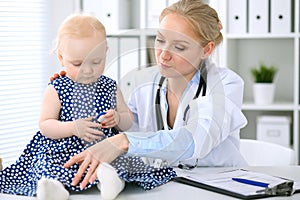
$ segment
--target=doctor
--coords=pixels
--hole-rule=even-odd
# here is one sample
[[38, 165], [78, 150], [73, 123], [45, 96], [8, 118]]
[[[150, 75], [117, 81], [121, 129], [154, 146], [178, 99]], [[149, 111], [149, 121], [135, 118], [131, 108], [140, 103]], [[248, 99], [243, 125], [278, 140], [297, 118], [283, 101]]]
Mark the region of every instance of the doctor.
[[89, 171], [81, 182], [82, 186], [96, 179], [96, 170], [100, 162], [111, 162], [121, 154], [134, 155], [153, 158], [159, 158], [174, 166], [179, 166], [183, 168], [192, 168], [196, 166], [240, 166], [246, 164], [239, 151], [239, 137], [240, 129], [246, 125], [247, 121], [241, 110], [243, 95], [243, 80], [235, 73], [227, 68], [219, 68], [210, 61], [209, 57], [217, 46], [222, 42], [221, 23], [215, 10], [205, 4], [200, 0], [180, 0], [180, 1], [164, 9], [160, 15], [159, 26], [155, 42], [155, 52], [157, 63], [157, 67], [146, 69], [147, 77], [143, 76], [137, 79], [143, 79], [130, 96], [129, 107], [133, 113], [136, 124], [131, 128], [136, 132], [125, 132], [106, 139], [71, 158], [64, 166], [69, 167], [78, 162], [82, 166], [73, 180], [73, 184], [78, 184], [85, 170], [89, 167]]

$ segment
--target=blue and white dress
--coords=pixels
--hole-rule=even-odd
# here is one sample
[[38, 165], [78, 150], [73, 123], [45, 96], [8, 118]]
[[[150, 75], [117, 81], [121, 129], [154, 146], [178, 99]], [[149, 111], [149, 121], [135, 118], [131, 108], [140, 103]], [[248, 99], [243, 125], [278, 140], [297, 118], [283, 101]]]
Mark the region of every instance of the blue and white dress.
[[[37, 132], [32, 139], [16, 162], [10, 166], [0, 171], [0, 192], [5, 193], [30, 196], [36, 195], [37, 183], [42, 177], [55, 179], [61, 182], [68, 190], [77, 191], [81, 190], [79, 186], [72, 186], [71, 182], [79, 168], [78, 163], [67, 169], [62, 166], [73, 156], [100, 141], [89, 142], [89, 143], [75, 136], [61, 139], [51, 139], [46, 137], [39, 132]], [[95, 116], [99, 113], [116, 107], [116, 82], [108, 77], [102, 76], [94, 83], [86, 84], [77, 83], [65, 76], [57, 79], [51, 82], [57, 92], [61, 102], [60, 121], [72, 121], [77, 119]], [[177, 175], [172, 168], [155, 168], [145, 164], [139, 157], [133, 157], [121, 156], [110, 164], [117, 170], [119, 177], [127, 182], [135, 182], [145, 190], [149, 190], [167, 182]], [[112, 129], [102, 129], [107, 138], [118, 133]], [[87, 189], [100, 182], [97, 180], [93, 183], [89, 183], [83, 190]]]

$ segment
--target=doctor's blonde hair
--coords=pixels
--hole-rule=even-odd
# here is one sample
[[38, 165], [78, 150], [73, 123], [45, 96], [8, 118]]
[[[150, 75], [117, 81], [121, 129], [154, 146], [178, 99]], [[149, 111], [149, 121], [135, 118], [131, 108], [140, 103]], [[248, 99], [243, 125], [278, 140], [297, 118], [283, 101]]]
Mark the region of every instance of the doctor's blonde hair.
[[166, 15], [171, 14], [177, 14], [184, 17], [191, 25], [194, 31], [199, 37], [199, 42], [203, 47], [207, 44], [212, 41], [214, 42], [216, 46], [220, 44], [223, 40], [223, 36], [221, 32], [222, 26], [221, 22], [216, 11], [208, 5], [201, 0], [179, 0], [179, 1], [165, 8], [162, 12], [159, 19], [160, 22]]

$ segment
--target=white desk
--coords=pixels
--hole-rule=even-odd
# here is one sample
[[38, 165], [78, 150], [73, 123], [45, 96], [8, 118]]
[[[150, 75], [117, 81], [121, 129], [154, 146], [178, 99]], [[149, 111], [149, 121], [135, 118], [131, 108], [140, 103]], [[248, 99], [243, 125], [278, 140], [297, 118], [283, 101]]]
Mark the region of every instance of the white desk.
[[[217, 200], [219, 199], [224, 200], [229, 200], [238, 199], [225, 195], [224, 195], [206, 190], [171, 181], [171, 182], [154, 189], [150, 191], [145, 191], [138, 187], [131, 184], [128, 184], [118, 197], [117, 200], [170, 200], [168, 199], [177, 200], [194, 200], [192, 199]], [[288, 166], [284, 167], [246, 167], [243, 169], [248, 169], [254, 171], [266, 173], [283, 177], [294, 180], [300, 180], [300, 166]], [[99, 191], [95, 188], [78, 194], [73, 194], [70, 196], [70, 200], [97, 200], [101, 199], [99, 193]], [[29, 197], [0, 194], [0, 200], [36, 200], [36, 197]], [[269, 200], [275, 199], [276, 200], [300, 200], [300, 193], [287, 197], [278, 197], [266, 198]], [[199, 173], [207, 173], [219, 171], [225, 168], [198, 168], [193, 170]]]

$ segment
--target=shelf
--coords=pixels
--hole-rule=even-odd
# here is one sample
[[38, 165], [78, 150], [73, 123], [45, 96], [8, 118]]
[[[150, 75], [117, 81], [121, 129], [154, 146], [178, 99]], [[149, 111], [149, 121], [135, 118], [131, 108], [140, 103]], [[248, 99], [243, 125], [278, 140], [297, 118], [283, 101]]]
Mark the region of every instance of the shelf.
[[[292, 138], [291, 143], [291, 147], [295, 150], [297, 163], [299, 163], [300, 153], [300, 139], [299, 135], [300, 129], [300, 56], [300, 6], [299, 1], [293, 0], [287, 0], [291, 2], [291, 23], [290, 32], [280, 34], [268, 33], [261, 34], [247, 33], [223, 33], [224, 39], [223, 45], [224, 49], [219, 56], [219, 66], [227, 66], [241, 76], [244, 81], [244, 94], [242, 110], [248, 121], [248, 125], [240, 131], [241, 137], [252, 138], [256, 138], [257, 117], [262, 115], [287, 116], [291, 117], [290, 133]], [[264, 63], [268, 65], [274, 65], [279, 69], [274, 81], [276, 85], [275, 96], [275, 102], [270, 105], [258, 105], [253, 102], [253, 79], [250, 73], [250, 69], [260, 63]], [[218, 13], [221, 14], [221, 21], [225, 21], [224, 26], [226, 30], [232, 30], [227, 27], [230, 25], [229, 17], [229, 13], [240, 14], [235, 9], [239, 10], [240, 8], [234, 8], [226, 1], [217, 1], [215, 0], [211, 2], [217, 2]], [[246, 30], [249, 31], [249, 13], [246, 13]], [[271, 20], [268, 21], [269, 31], [272, 25]], [[281, 1], [284, 5], [289, 2]], [[245, 30], [243, 25], [241, 30]]]
[[294, 109], [298, 109], [298, 106], [296, 106], [292, 103], [286, 102], [276, 102], [270, 105], [259, 105], [255, 104], [252, 102], [246, 102], [242, 105], [242, 109], [245, 110], [252, 110], [269, 111], [293, 111]]
[[107, 36], [110, 37], [115, 37], [120, 36], [118, 37], [129, 36], [144, 36], [142, 35], [149, 36], [156, 36], [157, 32], [157, 29], [152, 28], [148, 28], [146, 29], [122, 29], [112, 32], [107, 33]]
[[227, 33], [226, 37], [228, 38], [226, 39], [288, 39], [288, 38], [292, 39], [300, 36], [296, 33], [282, 34], [274, 34], [270, 33], [266, 34], [233, 34]]

